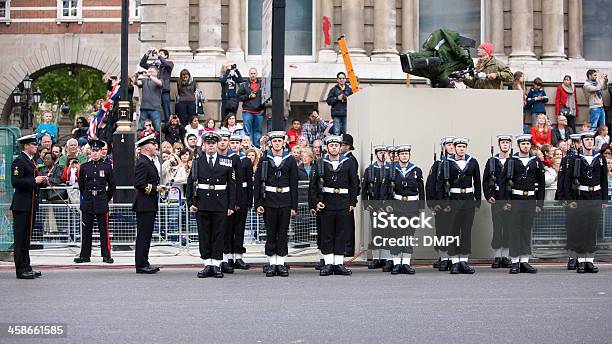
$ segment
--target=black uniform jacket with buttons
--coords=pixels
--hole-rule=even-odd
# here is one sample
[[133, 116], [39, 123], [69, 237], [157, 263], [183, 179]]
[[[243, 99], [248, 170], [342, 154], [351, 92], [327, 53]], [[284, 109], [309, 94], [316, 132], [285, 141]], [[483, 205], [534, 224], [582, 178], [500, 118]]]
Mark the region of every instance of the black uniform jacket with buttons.
[[[349, 158], [350, 161], [353, 166], [354, 172], [357, 176], [358, 176], [359, 166], [358, 160], [355, 157], [352, 152], [353, 151], [350, 151], [346, 153], [345, 157]], [[359, 196], [361, 191], [358, 187], [357, 192], [357, 196]], [[359, 186], [360, 183], [359, 178], [360, 177], [358, 177], [357, 182]]]
[[251, 207], [253, 204], [253, 174], [254, 176], [252, 161], [245, 155], [240, 155], [240, 175], [242, 176], [242, 180], [241, 184], [237, 185], [237, 204], [241, 207]]
[[95, 214], [103, 214], [109, 211], [109, 203], [115, 192], [116, 186], [111, 165], [101, 160], [95, 161], [91, 160], [81, 165], [78, 178], [78, 183], [81, 196], [81, 204], [80, 209], [84, 212]]
[[[499, 158], [499, 154], [498, 154], [488, 159], [483, 173], [482, 181], [482, 185], [484, 197], [488, 200], [492, 197], [495, 199], [502, 199], [500, 196], [500, 180], [502, 175], [502, 171], [505, 163], [507, 159], [503, 160]], [[491, 179], [492, 173], [495, 179], [494, 181]]]
[[[567, 168], [565, 172], [564, 183], [564, 187], [566, 199], [571, 200], [598, 200], [607, 201], [608, 197], [607, 162], [604, 156], [599, 153], [595, 153], [590, 162], [586, 159], [590, 159], [581, 154], [574, 156], [568, 160]], [[576, 178], [574, 176], [574, 166], [581, 163], [578, 181], [581, 186], [592, 187], [599, 186], [601, 190], [585, 191], [580, 191], [572, 187]]]
[[[444, 187], [444, 175], [442, 165], [445, 162], [442, 162], [438, 169], [438, 173], [436, 185], [436, 191], [438, 199], [463, 200], [481, 200], [481, 181], [479, 165], [477, 160], [468, 155], [465, 155], [466, 166], [462, 169], [461, 169], [456, 160], [454, 154], [446, 158], [449, 164], [450, 180], [450, 188], [457, 188], [462, 189], [473, 188], [473, 193], [451, 193], [449, 197], [445, 192]], [[476, 206], [480, 206], [479, 202]]]
[[[280, 208], [289, 207], [297, 212], [298, 202], [298, 167], [295, 159], [289, 152], [283, 152], [282, 159], [278, 167], [274, 161], [274, 157], [272, 152], [268, 152], [260, 161], [254, 177], [254, 192], [255, 208], [261, 206], [275, 208]], [[262, 165], [267, 161], [267, 174], [265, 177], [265, 187], [283, 188], [290, 187], [290, 192], [277, 192], [265, 191], [265, 199], [262, 199], [262, 189], [263, 173]]]
[[[357, 174], [350, 159], [344, 156], [340, 156], [339, 163], [335, 171], [332, 164], [332, 162], [327, 155], [322, 159], [323, 167], [323, 177], [322, 186], [320, 178], [321, 174], [319, 170], [321, 162], [316, 160], [311, 177], [309, 191], [309, 204], [311, 209], [316, 209], [317, 202], [322, 202], [325, 206], [325, 210], [342, 210], [347, 209], [351, 206], [355, 207], [357, 203], [357, 197], [359, 190], [359, 183]], [[348, 193], [332, 192], [323, 192], [322, 188], [331, 188], [335, 191], [341, 189], [348, 189]]]
[[35, 182], [35, 178], [38, 174], [38, 171], [33, 161], [29, 159], [27, 155], [23, 152], [21, 152], [12, 163], [11, 170], [11, 184], [15, 189], [10, 209], [14, 211], [31, 212], [37, 210], [39, 202], [39, 194], [40, 188]]
[[388, 200], [395, 200], [395, 195], [402, 196], [418, 196], [418, 208], [423, 210], [425, 203], [425, 197], [426, 199], [423, 177], [422, 170], [414, 164], [410, 162], [403, 170], [398, 163], [394, 164], [392, 168], [395, 168], [394, 172], [390, 173], [389, 183], [393, 182], [393, 187], [387, 187], [383, 189], [390, 190], [384, 194], [384, 198]]
[[[524, 164], [517, 152], [511, 158], [506, 160], [499, 183], [500, 189], [500, 199], [509, 200], [524, 200], [537, 199], [539, 207], [543, 205], [545, 191], [545, 187], [536, 187], [536, 183], [539, 186], [545, 186], [544, 165], [536, 156], [531, 156], [522, 159], [526, 162]], [[511, 162], [513, 166], [511, 189], [526, 191], [533, 191], [536, 193], [532, 196], [526, 195], [521, 195], [513, 194], [508, 187], [508, 182], [510, 178], [508, 171]]]
[[[232, 159], [222, 155], [217, 154], [213, 167], [209, 166], [208, 155], [203, 154], [193, 163], [197, 163], [197, 168], [192, 167], [191, 172], [188, 177], [186, 199], [187, 197], [189, 207], [195, 205], [199, 211], [214, 212], [227, 212], [228, 209], [234, 210], [236, 203], [236, 174], [233, 167]], [[193, 179], [197, 180], [197, 184], [203, 184], [208, 185], [208, 188], [198, 188]], [[194, 204], [193, 192], [196, 192], [196, 204]], [[220, 189], [225, 186], [224, 190]], [[197, 171], [197, 176], [194, 175]]]
[[428, 207], [433, 208], [440, 203], [438, 197], [436, 184], [437, 182], [438, 171], [441, 164], [442, 159], [438, 159], [440, 160], [435, 160], [430, 169], [426, 182], [425, 186], [427, 203]]
[[236, 184], [234, 197], [236, 205], [240, 205], [239, 203], [241, 196], [240, 194], [241, 190], [241, 186], [244, 179], [242, 165], [240, 155], [235, 153], [228, 149], [226, 157], [232, 161], [232, 167], [234, 171], [235, 183]]
[[[384, 163], [381, 167], [376, 161], [365, 169], [361, 183], [361, 194], [364, 199], [375, 200], [382, 200], [384, 199], [382, 195], [386, 192], [383, 188], [383, 182], [388, 180], [390, 166]], [[313, 165], [313, 169], [315, 168]]]
[[153, 161], [148, 157], [143, 154], [137, 160], [135, 168], [135, 174], [134, 187], [136, 190], [136, 195], [133, 204], [133, 211], [138, 212], [157, 211], [159, 198], [157, 190], [157, 187], [160, 183], [159, 173]]

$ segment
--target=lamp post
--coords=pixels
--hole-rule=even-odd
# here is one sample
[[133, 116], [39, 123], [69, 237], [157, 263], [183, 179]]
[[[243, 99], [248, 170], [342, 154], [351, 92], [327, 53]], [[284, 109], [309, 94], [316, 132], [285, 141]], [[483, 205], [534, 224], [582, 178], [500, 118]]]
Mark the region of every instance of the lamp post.
[[20, 129], [28, 129], [33, 127], [33, 104], [37, 104], [40, 103], [41, 95], [40, 89], [32, 90], [32, 80], [28, 73], [17, 88], [13, 92], [13, 96], [14, 104], [19, 104], [20, 108]]

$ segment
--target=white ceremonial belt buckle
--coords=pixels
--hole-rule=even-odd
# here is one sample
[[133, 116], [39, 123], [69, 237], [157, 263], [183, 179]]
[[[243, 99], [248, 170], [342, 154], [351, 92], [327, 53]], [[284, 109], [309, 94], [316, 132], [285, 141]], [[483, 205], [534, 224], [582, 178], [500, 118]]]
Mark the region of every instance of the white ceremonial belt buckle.
[[336, 188], [324, 187], [323, 190], [323, 192], [327, 193], [342, 194], [348, 194], [348, 189], [344, 188]]
[[535, 191], [522, 190], [514, 189], [512, 190], [512, 194], [516, 195], [525, 196], [531, 196], [535, 195]]
[[470, 188], [451, 188], [450, 191], [451, 193], [460, 194], [473, 193], [473, 189], [474, 190], [471, 186]]
[[419, 196], [417, 195], [412, 196], [408, 196], [394, 195], [394, 199], [402, 201], [414, 201], [419, 199]]
[[280, 187], [270, 186], [266, 186], [265, 189], [265, 191], [269, 192], [278, 193], [286, 193], [290, 191], [290, 187]]
[[242, 187], [247, 187], [248, 186], [247, 182], [243, 182], [242, 185]]
[[207, 190], [217, 190], [221, 191], [226, 190], [226, 186], [227, 187], [224, 183], [223, 185], [219, 184], [220, 185], [214, 184], [198, 184], [198, 189]]
[[583, 191], [592, 192], [601, 190], [601, 186], [600, 185], [592, 186], [586, 186], [580, 185], [578, 189], [581, 191]]

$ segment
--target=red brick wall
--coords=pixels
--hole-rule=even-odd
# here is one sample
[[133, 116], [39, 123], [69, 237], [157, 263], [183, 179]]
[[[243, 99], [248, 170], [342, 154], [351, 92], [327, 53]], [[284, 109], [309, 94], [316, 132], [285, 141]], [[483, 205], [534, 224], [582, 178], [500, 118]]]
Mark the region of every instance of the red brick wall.
[[[100, 34], [119, 34], [121, 30], [121, 23], [87, 23], [79, 24], [74, 22], [72, 23], [62, 23], [58, 24], [54, 23], [12, 23], [7, 25], [0, 23], [0, 34], [62, 34], [66, 33], [85, 34], [91, 34], [95, 33]], [[141, 24], [136, 22], [129, 26], [129, 33], [137, 33]]]

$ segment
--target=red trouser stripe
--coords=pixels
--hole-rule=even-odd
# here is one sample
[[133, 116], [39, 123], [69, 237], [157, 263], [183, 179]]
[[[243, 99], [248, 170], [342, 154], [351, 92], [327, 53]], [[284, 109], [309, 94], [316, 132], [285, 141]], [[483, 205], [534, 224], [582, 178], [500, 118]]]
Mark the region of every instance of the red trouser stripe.
[[111, 251], [110, 236], [109, 219], [109, 212], [107, 212], [106, 215], [106, 224], [107, 246], [109, 255], [110, 257]]

